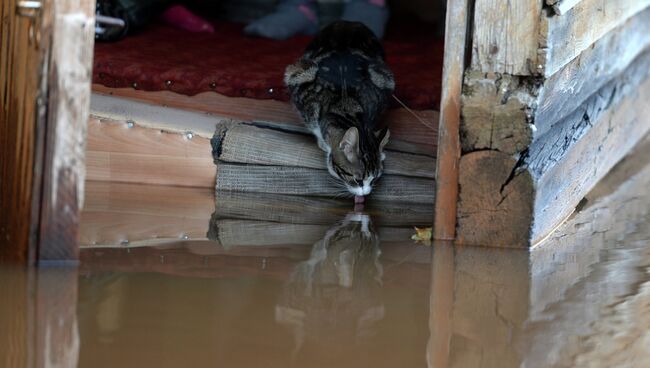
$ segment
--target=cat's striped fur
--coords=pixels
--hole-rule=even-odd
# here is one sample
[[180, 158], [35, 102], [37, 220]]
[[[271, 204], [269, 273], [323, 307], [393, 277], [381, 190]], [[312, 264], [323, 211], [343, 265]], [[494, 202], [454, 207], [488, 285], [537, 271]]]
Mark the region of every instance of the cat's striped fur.
[[389, 138], [388, 129], [379, 129], [377, 122], [394, 90], [394, 77], [385, 62], [383, 49], [379, 41], [367, 27], [357, 22], [337, 21], [324, 28], [309, 45], [301, 58], [295, 63], [286, 67], [285, 82], [289, 89], [292, 101], [300, 113], [306, 125], [318, 140], [319, 147], [326, 152], [327, 167], [331, 175], [344, 185], [349, 192], [357, 196], [364, 196], [371, 192], [373, 184], [383, 174], [383, 149]]

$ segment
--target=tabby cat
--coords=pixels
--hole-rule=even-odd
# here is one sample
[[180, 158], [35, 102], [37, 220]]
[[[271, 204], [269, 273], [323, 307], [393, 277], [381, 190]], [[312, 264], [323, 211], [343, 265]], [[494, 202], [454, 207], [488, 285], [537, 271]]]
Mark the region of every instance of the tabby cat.
[[359, 22], [337, 21], [324, 28], [307, 47], [302, 57], [295, 63], [286, 67], [285, 82], [289, 89], [292, 101], [300, 113], [305, 124], [318, 140], [319, 147], [326, 152], [326, 162], [329, 173], [351, 193], [355, 196], [355, 202], [363, 202], [364, 197], [370, 193], [375, 182], [383, 173], [383, 150], [389, 139], [388, 128], [378, 129], [377, 122], [394, 90], [394, 76], [385, 63], [384, 52], [380, 42], [366, 26]]

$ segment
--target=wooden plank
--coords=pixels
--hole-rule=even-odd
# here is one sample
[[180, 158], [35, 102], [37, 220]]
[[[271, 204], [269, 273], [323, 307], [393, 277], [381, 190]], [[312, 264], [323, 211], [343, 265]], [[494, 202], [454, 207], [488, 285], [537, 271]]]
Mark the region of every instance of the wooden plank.
[[215, 182], [216, 168], [211, 157], [203, 158], [189, 158], [159, 155], [147, 155], [127, 153], [111, 152], [87, 151], [86, 156], [86, 180], [111, 181], [129, 183], [182, 186], [213, 188]]
[[211, 145], [208, 139], [202, 137], [147, 128], [134, 124], [91, 118], [88, 125], [88, 135], [86, 171], [88, 180], [108, 181], [214, 188], [216, 168], [213, 162]]
[[0, 246], [0, 260], [28, 263], [34, 262], [35, 236], [38, 212], [34, 205], [39, 199], [34, 188], [40, 188], [40, 159], [37, 148], [41, 146], [39, 136], [43, 134], [41, 125], [43, 121], [41, 97], [45, 95], [41, 82], [43, 77], [42, 72], [48, 41], [37, 42], [35, 35], [48, 30], [48, 22], [36, 22], [27, 17], [17, 15], [17, 0], [2, 1], [0, 31], [0, 107]]
[[541, 24], [542, 36], [539, 41], [540, 65], [543, 65], [543, 75], [548, 76], [552, 75], [599, 39], [634, 15], [640, 12], [650, 5], [650, 0], [620, 0], [614, 1], [592, 0], [584, 0], [579, 2], [565, 14], [561, 16], [541, 17]]
[[466, 41], [469, 24], [468, 20], [469, 2], [465, 0], [450, 0], [447, 5], [444, 57], [442, 83], [443, 87], [441, 100], [436, 168], [436, 196], [433, 238], [451, 240], [455, 238], [456, 216], [456, 204], [458, 196], [458, 163], [460, 156], [460, 136], [461, 96], [465, 59]]
[[474, 5], [473, 24], [472, 59], [471, 63], [472, 69], [483, 72], [494, 72], [517, 75], [530, 75], [537, 73], [538, 59], [537, 49], [540, 30], [540, 20], [542, 13], [542, 2], [538, 0], [505, 1], [497, 0], [476, 0]]
[[[191, 120], [171, 118], [178, 129], [187, 129], [199, 132], [206, 130], [212, 132], [214, 128], [209, 129], [210, 121], [225, 119], [264, 122], [303, 127], [300, 117], [289, 103], [278, 101], [228, 97], [212, 92], [204, 92], [191, 97], [169, 91], [144, 91], [127, 88], [110, 88], [93, 83], [93, 93], [97, 102], [93, 101], [93, 112], [101, 116], [123, 119], [125, 113], [135, 112], [135, 116], [130, 116], [126, 118], [144, 123], [148, 121], [162, 123], [168, 118], [155, 115], [162, 114], [177, 114], [176, 109], [198, 113]], [[428, 126], [424, 125], [405, 108], [387, 110], [382, 120], [391, 129], [391, 138], [421, 145], [430, 152], [434, 152], [437, 142], [437, 130], [438, 112], [432, 110], [416, 111], [417, 117], [427, 122]], [[145, 103], [150, 106], [132, 105], [128, 101]]]
[[91, 0], [74, 1], [70, 0], [47, 2], [46, 12], [50, 12], [53, 21], [51, 32], [42, 36], [51, 38], [51, 49], [48, 68], [48, 87], [47, 127], [45, 143], [42, 192], [40, 212], [39, 243], [38, 257], [39, 262], [77, 259], [77, 249], [79, 212], [83, 204], [84, 163], [84, 150], [86, 134], [86, 127], [89, 113], [91, 76], [94, 39], [94, 24], [95, 2]]
[[[622, 159], [650, 130], [650, 104], [646, 103], [650, 100], [650, 79], [648, 79], [620, 103], [606, 111], [593, 126], [575, 145], [559, 164], [550, 169], [538, 183], [534, 211], [536, 215], [531, 234], [531, 244], [536, 244], [542, 240], [573, 211], [578, 203], [618, 161]], [[580, 179], [566, 180], [571, 177]]]
[[545, 81], [537, 99], [537, 107], [534, 114], [535, 128], [535, 136], [538, 137], [547, 132], [551, 125], [575, 110], [590, 96], [615, 76], [619, 74], [640, 54], [650, 46], [650, 7], [633, 17], [608, 33]]

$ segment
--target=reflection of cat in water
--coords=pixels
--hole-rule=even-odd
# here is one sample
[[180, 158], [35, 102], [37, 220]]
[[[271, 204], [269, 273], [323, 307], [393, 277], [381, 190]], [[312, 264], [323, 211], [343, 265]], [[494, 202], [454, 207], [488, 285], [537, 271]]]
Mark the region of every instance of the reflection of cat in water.
[[288, 325], [292, 328], [296, 342], [294, 356], [305, 346], [312, 342], [330, 349], [350, 347], [373, 334], [372, 329], [373, 325], [384, 317], [384, 308], [381, 297], [382, 277], [383, 271], [379, 259], [380, 253], [379, 238], [368, 215], [353, 213], [326, 232], [324, 238], [313, 245], [310, 258], [297, 266], [285, 287], [281, 300], [276, 306], [275, 316], [277, 322]]

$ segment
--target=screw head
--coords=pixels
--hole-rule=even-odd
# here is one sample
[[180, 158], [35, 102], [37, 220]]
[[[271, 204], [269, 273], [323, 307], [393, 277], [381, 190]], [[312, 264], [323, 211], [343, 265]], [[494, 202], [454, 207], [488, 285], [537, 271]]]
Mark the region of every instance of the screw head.
[[192, 139], [194, 135], [192, 134], [194, 133], [189, 131], [185, 133], [185, 137], [189, 140], [191, 140]]
[[166, 80], [165, 83], [166, 86], [168, 87], [172, 85], [174, 83], [170, 80]]
[[133, 128], [135, 124], [133, 121], [130, 120], [126, 122], [127, 128]]

